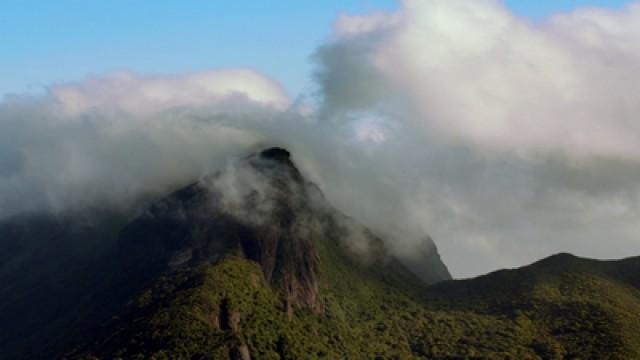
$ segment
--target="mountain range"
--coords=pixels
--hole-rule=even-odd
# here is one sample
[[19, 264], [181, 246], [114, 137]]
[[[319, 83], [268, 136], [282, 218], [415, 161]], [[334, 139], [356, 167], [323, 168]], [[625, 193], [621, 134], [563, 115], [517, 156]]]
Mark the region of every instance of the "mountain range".
[[517, 269], [502, 270], [473, 279], [453, 280], [430, 237], [425, 234], [424, 245], [412, 259], [397, 256], [388, 248], [389, 240], [331, 206], [319, 187], [305, 178], [286, 149], [271, 148], [230, 161], [228, 165], [158, 199], [148, 201], [134, 213], [97, 209], [61, 214], [28, 214], [0, 221], [0, 346], [2, 359], [40, 358], [95, 359], [415, 359], [640, 359], [640, 257], [614, 261], [598, 261], [561, 253]]

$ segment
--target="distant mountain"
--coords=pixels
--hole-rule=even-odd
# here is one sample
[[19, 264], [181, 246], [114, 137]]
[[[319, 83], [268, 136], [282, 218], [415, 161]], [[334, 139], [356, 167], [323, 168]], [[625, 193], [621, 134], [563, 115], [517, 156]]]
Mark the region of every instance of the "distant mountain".
[[[0, 358], [138, 359], [159, 358], [220, 359], [466, 359], [640, 359], [640, 258], [612, 261], [596, 261], [560, 254], [519, 269], [503, 270], [476, 279], [452, 281], [431, 239], [426, 237], [420, 256], [401, 261], [388, 252], [382, 240], [371, 231], [333, 208], [315, 185], [304, 178], [285, 149], [272, 148], [241, 159], [149, 205], [130, 220], [107, 212], [82, 226], [70, 225], [83, 217], [77, 215], [55, 220], [13, 219], [0, 225], [0, 242], [3, 246], [0, 291]], [[73, 256], [63, 249], [69, 246], [77, 249]], [[46, 253], [57, 255], [49, 260]]]

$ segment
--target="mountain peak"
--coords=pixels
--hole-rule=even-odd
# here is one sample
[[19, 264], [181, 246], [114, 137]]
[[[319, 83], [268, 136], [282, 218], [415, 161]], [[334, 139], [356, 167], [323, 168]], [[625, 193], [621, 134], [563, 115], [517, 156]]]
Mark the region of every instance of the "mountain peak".
[[153, 269], [149, 276], [161, 271], [204, 263], [216, 264], [228, 256], [239, 256], [258, 263], [266, 279], [286, 295], [285, 307], [290, 314], [295, 306], [319, 310], [321, 306], [317, 301], [318, 283], [318, 256], [313, 239], [323, 235], [316, 232], [325, 230], [322, 226], [314, 226], [320, 215], [313, 206], [318, 197], [310, 198], [312, 190], [290, 159], [290, 153], [283, 148], [272, 147], [245, 158], [232, 161], [224, 169], [206, 176], [198, 182], [181, 189], [149, 206], [143, 213], [122, 230], [119, 242], [124, 254], [135, 254], [132, 263], [143, 264], [142, 269]]
[[261, 151], [260, 154], [261, 157], [266, 159], [270, 159], [278, 161], [290, 161], [290, 152], [287, 150], [283, 148], [279, 147], [271, 147]]
[[[284, 294], [286, 313], [292, 314], [295, 306], [322, 312], [324, 306], [319, 298], [320, 261], [319, 243], [330, 246], [335, 252], [347, 251], [354, 237], [364, 237], [377, 250], [374, 257], [381, 259], [390, 257], [381, 240], [328, 204], [318, 187], [304, 178], [291, 160], [290, 151], [279, 147], [271, 147], [244, 158], [232, 161], [224, 168], [152, 204], [121, 231], [119, 242], [123, 256], [142, 277], [152, 278], [162, 271], [202, 264], [216, 264], [230, 256], [239, 256], [259, 264], [267, 281]], [[448, 271], [435, 271], [426, 281], [430, 283], [450, 279]], [[406, 269], [408, 277], [414, 275]], [[439, 258], [428, 261], [440, 262]]]

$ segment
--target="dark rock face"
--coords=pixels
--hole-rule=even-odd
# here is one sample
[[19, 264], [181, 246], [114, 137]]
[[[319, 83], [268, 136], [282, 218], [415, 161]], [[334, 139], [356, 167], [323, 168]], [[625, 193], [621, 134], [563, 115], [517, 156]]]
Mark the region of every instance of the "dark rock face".
[[313, 208], [313, 202], [321, 196], [316, 188], [304, 180], [284, 149], [272, 148], [233, 163], [223, 170], [205, 177], [198, 182], [184, 188], [153, 204], [122, 230], [119, 242], [123, 257], [127, 258], [132, 272], [150, 276], [155, 272], [177, 267], [202, 263], [215, 263], [227, 255], [238, 255], [259, 263], [267, 280], [285, 292], [287, 301], [285, 305], [289, 309], [293, 304], [317, 310], [318, 272], [318, 255], [313, 243], [314, 217], [319, 213]]
[[251, 360], [251, 358], [248, 346], [245, 344], [241, 344], [234, 348], [233, 348], [230, 354], [230, 358], [233, 360]]
[[282, 148], [277, 147], [273, 147], [265, 150], [261, 152], [261, 157], [268, 159], [270, 159], [282, 162], [289, 162], [290, 160], [290, 152]]
[[217, 328], [224, 330], [229, 331], [236, 333], [240, 332], [240, 328], [241, 314], [238, 312], [234, 312], [229, 309], [229, 299], [225, 298], [220, 305], [219, 314], [217, 317]]
[[[122, 258], [126, 260], [124, 266], [132, 277], [151, 278], [160, 272], [179, 267], [218, 262], [226, 255], [236, 255], [255, 261], [260, 265], [266, 279], [285, 294], [285, 311], [291, 316], [296, 305], [321, 312], [322, 306], [318, 300], [319, 261], [315, 241], [320, 238], [340, 238], [344, 242], [349, 242], [350, 230], [338, 230], [341, 226], [361, 229], [365, 239], [383, 248], [382, 241], [364, 228], [338, 212], [327, 203], [317, 186], [305, 180], [292, 161], [287, 150], [279, 148], [270, 148], [254, 155], [229, 163], [224, 169], [204, 177], [198, 181], [154, 203], [122, 230], [119, 240]], [[414, 267], [413, 271], [428, 284], [451, 278], [436, 252], [424, 254], [431, 256]], [[383, 249], [379, 249], [378, 254], [387, 253]]]

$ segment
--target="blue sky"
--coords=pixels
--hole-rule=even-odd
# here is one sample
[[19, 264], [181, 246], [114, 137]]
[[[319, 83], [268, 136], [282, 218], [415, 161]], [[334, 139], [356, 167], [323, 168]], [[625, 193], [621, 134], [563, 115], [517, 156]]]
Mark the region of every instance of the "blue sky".
[[[67, 0], [45, 1], [23, 0], [0, 0], [0, 96], [8, 93], [41, 92], [47, 84], [79, 79], [87, 75], [125, 69], [146, 73], [165, 73], [194, 71], [218, 67], [248, 66], [259, 70], [283, 83], [291, 95], [310, 90], [310, 54], [330, 34], [332, 22], [338, 12], [356, 13], [379, 9], [393, 9], [397, 4], [392, 0], [327, 0], [317, 1], [279, 0], [275, 1], [241, 0], [226, 1], [218, 0], [199, 1], [125, 0]], [[551, 0], [547, 1], [507, 0], [506, 4], [518, 14], [537, 20], [551, 13], [586, 5], [593, 6], [619, 7], [630, 1], [618, 0]]]

